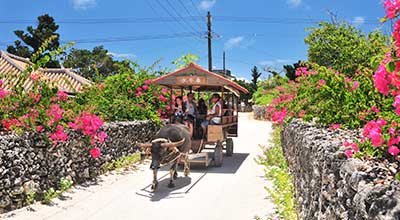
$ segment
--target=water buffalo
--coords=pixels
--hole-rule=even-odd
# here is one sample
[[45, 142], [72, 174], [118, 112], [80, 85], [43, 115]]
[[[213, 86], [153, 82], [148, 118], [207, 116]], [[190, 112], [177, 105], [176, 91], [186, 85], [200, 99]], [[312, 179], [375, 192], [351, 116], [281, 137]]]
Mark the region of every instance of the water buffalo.
[[156, 190], [158, 184], [157, 177], [157, 173], [160, 167], [160, 165], [164, 164], [169, 163], [170, 167], [170, 181], [168, 187], [172, 188], [175, 187], [174, 181], [177, 177], [177, 171], [176, 171], [179, 160], [183, 160], [184, 164], [184, 175], [188, 176], [190, 171], [187, 154], [191, 148], [191, 138], [189, 130], [186, 126], [178, 124], [171, 124], [163, 127], [158, 132], [150, 143], [138, 143], [138, 146], [144, 149], [150, 149], [152, 161], [150, 167], [153, 171], [153, 177], [152, 190]]

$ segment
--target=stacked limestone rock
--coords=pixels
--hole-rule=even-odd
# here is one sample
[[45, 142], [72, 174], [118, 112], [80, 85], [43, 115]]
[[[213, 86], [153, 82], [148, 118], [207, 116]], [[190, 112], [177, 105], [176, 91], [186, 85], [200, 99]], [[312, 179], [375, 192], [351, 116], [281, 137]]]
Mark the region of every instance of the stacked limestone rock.
[[69, 137], [67, 142], [54, 146], [46, 140], [46, 136], [38, 133], [34, 133], [26, 132], [21, 135], [11, 134], [6, 134], [0, 135], [0, 213], [16, 209], [25, 205], [26, 193], [35, 191], [38, 195], [51, 187], [58, 188], [57, 184], [61, 178], [71, 179], [74, 183], [81, 183], [95, 177], [101, 173], [102, 165], [113, 160], [136, 152], [137, 148], [135, 142], [144, 142], [150, 140], [158, 129], [158, 127], [154, 122], [148, 121], [137, 121], [135, 122], [118, 122], [105, 124], [101, 129], [107, 133], [108, 137], [103, 145], [99, 146], [102, 151], [102, 156], [96, 159], [91, 158], [89, 151], [92, 146], [88, 146], [84, 136], [73, 131], [68, 131]]
[[298, 210], [300, 218], [306, 220], [314, 220], [353, 219], [362, 220], [366, 219], [389, 220], [400, 219], [400, 184], [393, 176], [400, 171], [398, 162], [383, 160], [375, 160], [363, 161], [356, 159], [347, 159], [343, 152], [342, 147], [344, 140], [360, 139], [360, 131], [338, 130], [332, 131], [326, 128], [321, 128], [314, 125], [305, 123], [299, 120], [295, 120], [286, 125], [282, 133], [282, 144], [290, 169], [294, 176], [295, 192], [298, 203]]

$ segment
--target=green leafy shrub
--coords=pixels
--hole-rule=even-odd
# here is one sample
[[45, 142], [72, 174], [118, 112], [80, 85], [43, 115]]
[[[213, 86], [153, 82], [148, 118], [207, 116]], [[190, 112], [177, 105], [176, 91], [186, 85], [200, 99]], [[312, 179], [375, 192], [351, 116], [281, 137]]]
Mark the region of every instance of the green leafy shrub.
[[169, 101], [169, 95], [166, 89], [156, 85], [151, 84], [151, 79], [155, 78], [155, 74], [151, 68], [147, 69], [142, 69], [136, 64], [132, 64], [132, 67], [120, 66], [118, 74], [108, 77], [101, 83], [85, 88], [83, 92], [76, 97], [76, 103], [78, 103], [81, 109], [91, 109], [91, 111], [98, 115], [106, 121], [124, 121], [143, 120], [150, 119], [155, 121], [159, 121], [160, 116], [165, 116], [168, 107], [166, 103]]
[[42, 203], [46, 204], [50, 204], [52, 199], [56, 198], [59, 194], [55, 189], [51, 187], [52, 188], [50, 188], [44, 192], [43, 196]]
[[276, 206], [276, 215], [274, 219], [278, 218], [284, 220], [297, 220], [296, 208], [296, 204], [294, 195], [294, 191], [293, 180], [291, 175], [288, 169], [287, 163], [283, 153], [280, 140], [282, 127], [278, 126], [278, 127], [274, 129], [272, 137], [270, 141], [270, 147], [266, 148], [262, 147], [264, 154], [258, 158], [257, 162], [265, 167], [265, 174], [267, 179], [272, 181], [273, 185], [269, 187], [266, 187], [266, 189], [273, 201]]
[[63, 192], [64, 192], [68, 190], [72, 187], [73, 183], [71, 180], [63, 177], [63, 179], [62, 177], [59, 181], [59, 187], [62, 193]]

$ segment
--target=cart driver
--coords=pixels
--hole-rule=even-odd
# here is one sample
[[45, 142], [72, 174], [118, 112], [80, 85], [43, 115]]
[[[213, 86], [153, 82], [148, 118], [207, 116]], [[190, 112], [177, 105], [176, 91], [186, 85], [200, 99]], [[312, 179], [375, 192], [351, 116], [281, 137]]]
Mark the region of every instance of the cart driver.
[[215, 93], [214, 93], [212, 97], [212, 100], [213, 106], [209, 113], [207, 115], [207, 121], [202, 122], [201, 125], [203, 129], [203, 136], [205, 136], [207, 127], [209, 124], [214, 125], [216, 125], [221, 124], [222, 108], [221, 102], [221, 98], [219, 94]]

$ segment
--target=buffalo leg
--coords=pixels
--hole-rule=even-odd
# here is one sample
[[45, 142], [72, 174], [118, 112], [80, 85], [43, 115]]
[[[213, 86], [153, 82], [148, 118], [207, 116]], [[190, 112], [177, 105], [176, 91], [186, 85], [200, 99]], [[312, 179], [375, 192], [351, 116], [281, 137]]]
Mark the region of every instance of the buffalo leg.
[[174, 182], [174, 178], [177, 172], [176, 171], [177, 163], [176, 161], [170, 164], [170, 181], [168, 185], [169, 188], [174, 188], [175, 186]]
[[188, 155], [185, 155], [184, 158], [184, 174], [186, 177], [189, 176], [190, 172], [190, 168], [189, 159]]
[[151, 188], [154, 192], [157, 188], [158, 186], [157, 174], [158, 170], [156, 169], [154, 170], [153, 171], [153, 182]]

